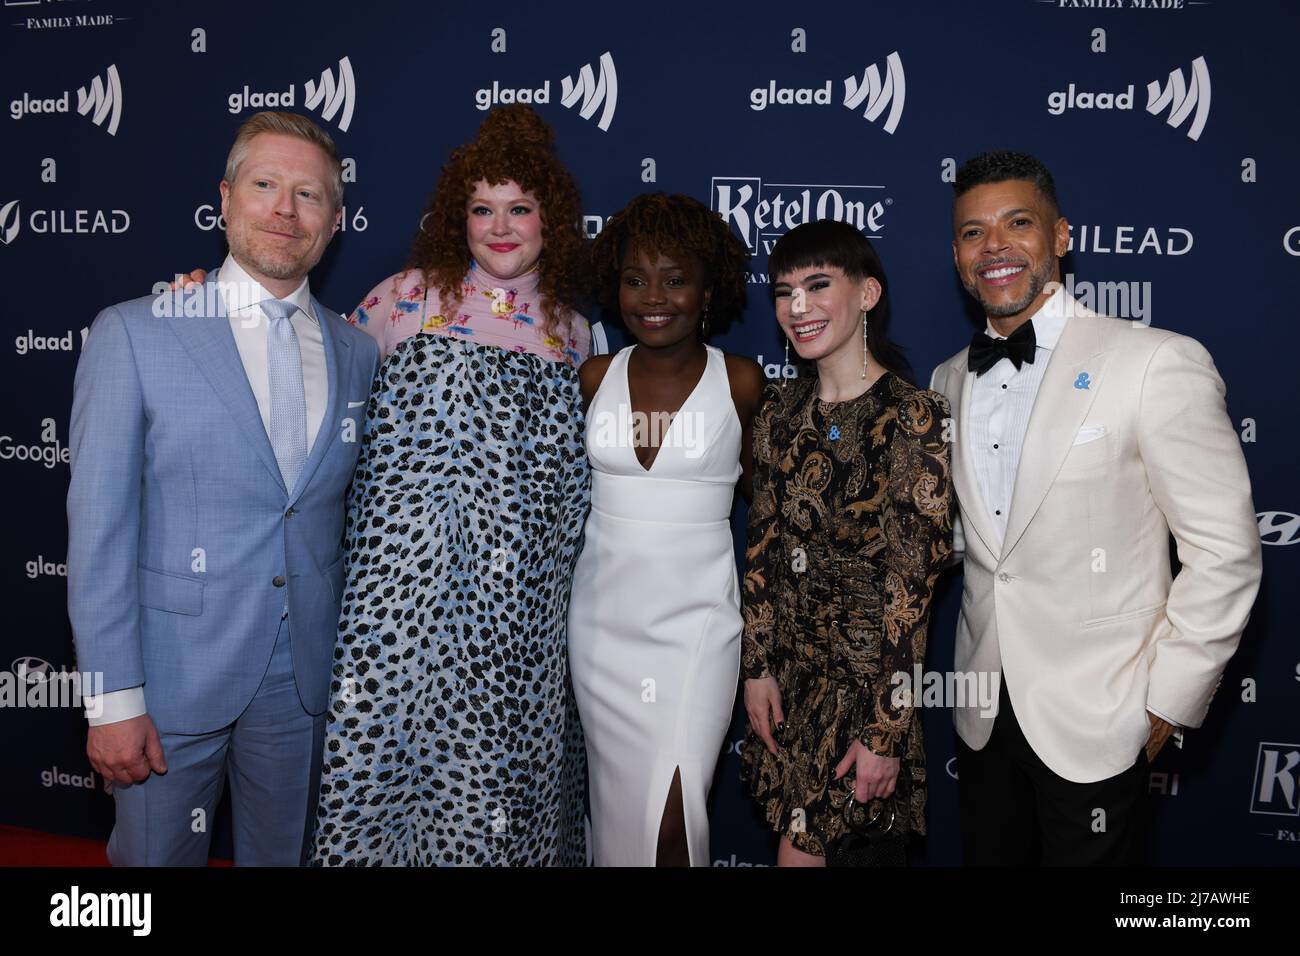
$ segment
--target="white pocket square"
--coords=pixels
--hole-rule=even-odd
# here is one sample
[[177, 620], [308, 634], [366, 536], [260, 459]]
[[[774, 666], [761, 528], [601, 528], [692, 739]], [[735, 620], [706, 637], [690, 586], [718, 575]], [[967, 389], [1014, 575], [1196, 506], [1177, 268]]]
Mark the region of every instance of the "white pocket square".
[[362, 407], [367, 403], [364, 401], [348, 401], [348, 408], [351, 409]]
[[1107, 433], [1107, 427], [1103, 425], [1101, 426], [1085, 426], [1079, 430], [1074, 439], [1072, 445], [1076, 446], [1094, 441], [1104, 437]]

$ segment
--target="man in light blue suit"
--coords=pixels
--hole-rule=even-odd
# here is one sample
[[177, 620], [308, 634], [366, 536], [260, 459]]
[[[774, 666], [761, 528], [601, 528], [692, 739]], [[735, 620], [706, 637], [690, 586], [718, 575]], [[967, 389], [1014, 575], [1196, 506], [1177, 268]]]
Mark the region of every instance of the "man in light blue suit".
[[375, 343], [311, 297], [306, 279], [341, 222], [341, 168], [332, 139], [308, 119], [289, 113], [258, 113], [240, 127], [220, 188], [230, 254], [218, 273], [181, 293], [110, 306], [95, 319], [76, 373], [70, 444], [68, 592], [80, 670], [103, 673], [105, 694], [91, 703], [87, 750], [92, 764], [114, 787], [117, 817], [108, 852], [113, 865], [202, 865], [207, 859], [212, 818], [228, 777], [233, 805], [235, 863], [243, 865], [298, 865], [315, 805], [329, 678], [342, 590], [344, 502], [362, 439], [365, 405], [379, 360]]

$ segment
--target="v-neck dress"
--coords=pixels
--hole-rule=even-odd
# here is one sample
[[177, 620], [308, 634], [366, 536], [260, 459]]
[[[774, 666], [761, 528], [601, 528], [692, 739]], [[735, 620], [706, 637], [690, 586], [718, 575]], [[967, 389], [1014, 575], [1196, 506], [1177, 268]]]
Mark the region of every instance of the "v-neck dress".
[[587, 413], [586, 446], [592, 474], [592, 505], [585, 528], [585, 544], [576, 568], [569, 614], [569, 648], [572, 678], [587, 745], [594, 859], [597, 865], [654, 865], [661, 818], [675, 771], [679, 771], [690, 860], [696, 867], [710, 864], [706, 799], [737, 694], [742, 626], [737, 572], [729, 518], [740, 465], [741, 426], [734, 409], [723, 352], [711, 347], [701, 380], [662, 432], [658, 453], [647, 470], [636, 457], [635, 429], [665, 424], [633, 414], [627, 372], [631, 346], [614, 356]]

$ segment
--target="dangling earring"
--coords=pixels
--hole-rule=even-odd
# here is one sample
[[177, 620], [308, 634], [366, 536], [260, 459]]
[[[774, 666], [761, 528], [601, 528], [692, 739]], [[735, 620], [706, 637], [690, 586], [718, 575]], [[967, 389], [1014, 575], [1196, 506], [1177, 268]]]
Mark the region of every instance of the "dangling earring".
[[701, 339], [707, 339], [709, 334], [708, 327], [708, 309], [707, 305], [702, 312], [701, 317]]
[[861, 377], [864, 381], [867, 377], [867, 314], [864, 310], [862, 314], [863, 342], [863, 348], [864, 352], [863, 359], [863, 364]]
[[784, 389], [786, 384], [787, 379], [784, 373], [785, 367], [789, 365], [789, 347], [790, 345], [788, 337], [785, 337], [785, 343], [784, 364], [782, 369], [781, 382], [781, 388]]

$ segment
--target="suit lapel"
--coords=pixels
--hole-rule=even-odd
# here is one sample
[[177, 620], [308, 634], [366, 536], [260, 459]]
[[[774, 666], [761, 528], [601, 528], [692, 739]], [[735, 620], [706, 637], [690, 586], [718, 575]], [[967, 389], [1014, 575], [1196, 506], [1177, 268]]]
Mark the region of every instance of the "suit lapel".
[[[1050, 358], [1030, 415], [1009, 510], [1007, 532], [1001, 552], [1003, 560], [1010, 554], [1037, 511], [1063, 463], [1103, 381], [1106, 356], [1101, 353], [1098, 320], [1087, 314], [1075, 314], [1070, 317]], [[1087, 374], [1087, 387], [1080, 387], [1081, 376]]]
[[959, 376], [960, 383], [959, 398], [955, 409], [958, 425], [957, 439], [953, 447], [953, 481], [965, 520], [995, 556], [999, 551], [997, 540], [977, 478], [973, 458], [970, 451], [973, 447], [970, 434], [969, 413], [973, 386], [976, 376], [966, 369], [967, 354], [965, 350], [948, 369], [949, 383]]
[[328, 451], [338, 437], [334, 431], [340, 418], [339, 406], [343, 392], [340, 386], [341, 371], [346, 368], [350, 344], [333, 327], [327, 312], [313, 296], [312, 303], [320, 327], [325, 358], [327, 379], [327, 398], [325, 414], [314, 443], [295, 487], [290, 496], [291, 504], [299, 499]]
[[215, 303], [215, 315], [172, 317], [167, 321], [201, 372], [222, 401], [260, 459], [279, 486], [284, 489], [284, 482], [234, 338], [223, 300], [216, 286], [217, 272], [208, 277], [203, 290], [204, 313], [207, 303]]

